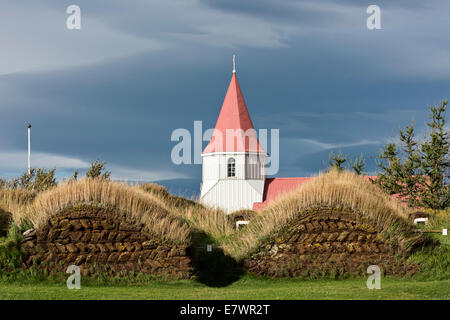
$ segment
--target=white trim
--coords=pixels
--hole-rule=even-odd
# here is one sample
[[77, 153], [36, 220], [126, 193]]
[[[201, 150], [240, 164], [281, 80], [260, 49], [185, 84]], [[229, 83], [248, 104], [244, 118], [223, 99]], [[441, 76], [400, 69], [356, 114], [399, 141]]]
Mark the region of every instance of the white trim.
[[239, 226], [244, 225], [248, 225], [249, 223], [249, 221], [243, 220], [239, 220], [241, 221], [236, 221], [236, 229], [239, 230]]
[[267, 152], [253, 152], [255, 151], [249, 152], [245, 152], [239, 151], [241, 152], [220, 152], [202, 153], [201, 155], [202, 157], [206, 156], [223, 155], [228, 155], [232, 154], [237, 155], [249, 154], [253, 154], [258, 155], [258, 154], [267, 156], [268, 155]]
[[428, 218], [417, 218], [415, 219], [414, 220], [414, 224], [420, 223], [424, 222], [423, 223], [427, 224], [428, 222]]

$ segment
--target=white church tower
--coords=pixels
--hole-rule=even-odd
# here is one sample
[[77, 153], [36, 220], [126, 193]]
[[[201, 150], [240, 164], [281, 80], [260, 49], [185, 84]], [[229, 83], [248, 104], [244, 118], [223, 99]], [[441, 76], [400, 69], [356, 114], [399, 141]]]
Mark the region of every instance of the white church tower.
[[260, 145], [243, 97], [236, 75], [235, 60], [233, 55], [233, 74], [211, 140], [202, 154], [202, 175], [201, 200], [204, 204], [223, 209], [227, 214], [240, 209], [252, 209], [254, 202], [263, 202], [263, 197], [265, 181], [265, 172], [267, 161], [267, 153]]

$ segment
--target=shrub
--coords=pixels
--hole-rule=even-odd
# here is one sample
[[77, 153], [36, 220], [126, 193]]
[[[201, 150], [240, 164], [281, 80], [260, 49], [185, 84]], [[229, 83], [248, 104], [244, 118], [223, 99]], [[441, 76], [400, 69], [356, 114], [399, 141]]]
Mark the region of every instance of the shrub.
[[15, 268], [20, 267], [22, 262], [25, 255], [21, 248], [22, 233], [22, 229], [18, 226], [16, 224], [12, 224], [8, 230], [8, 234], [6, 240], [0, 243], [0, 270], [11, 270]]
[[0, 184], [0, 189], [16, 189], [20, 188], [23, 189], [28, 190], [39, 191], [38, 192], [47, 190], [57, 185], [55, 175], [55, 168], [48, 170], [41, 168], [35, 169], [33, 168], [28, 172], [23, 173], [19, 178], [15, 178], [9, 181], [1, 179]]
[[[86, 175], [87, 178], [92, 178], [92, 179], [96, 178], [105, 180], [109, 180], [111, 175], [111, 171], [106, 171], [106, 162], [103, 162], [98, 159], [94, 161], [91, 161], [91, 165], [89, 169], [87, 170]], [[72, 180], [76, 180], [78, 173], [74, 173], [74, 179]]]

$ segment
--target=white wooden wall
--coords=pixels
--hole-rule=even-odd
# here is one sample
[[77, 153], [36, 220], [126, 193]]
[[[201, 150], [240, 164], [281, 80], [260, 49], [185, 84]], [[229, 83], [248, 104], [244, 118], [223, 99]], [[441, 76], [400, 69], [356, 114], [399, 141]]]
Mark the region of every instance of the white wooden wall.
[[[213, 207], [219, 207], [228, 213], [241, 209], [251, 209], [254, 202], [262, 202], [265, 178], [265, 165], [267, 161], [267, 156], [260, 157], [255, 154], [241, 153], [215, 153], [211, 154], [203, 155], [202, 178], [201, 201], [206, 204]], [[235, 158], [236, 172], [236, 177], [227, 177], [227, 164], [230, 157]]]
[[254, 202], [262, 202], [262, 194], [264, 186], [264, 182], [262, 179], [259, 184], [259, 190], [257, 190], [245, 180], [234, 180], [230, 181], [224, 180], [219, 180], [216, 185], [207, 192], [201, 199], [202, 202], [212, 207], [218, 207], [223, 209], [228, 214], [241, 209], [252, 209]]

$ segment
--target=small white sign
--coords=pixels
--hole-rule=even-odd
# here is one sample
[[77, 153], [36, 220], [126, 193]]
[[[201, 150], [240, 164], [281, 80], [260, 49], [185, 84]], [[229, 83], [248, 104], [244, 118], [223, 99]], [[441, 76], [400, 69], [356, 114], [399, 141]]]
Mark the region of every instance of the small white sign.
[[236, 224], [236, 229], [238, 230], [242, 227], [248, 224], [250, 222], [248, 221], [237, 221]]
[[207, 252], [212, 252], [212, 245], [208, 244], [207, 247]]
[[414, 220], [414, 224], [422, 223], [427, 224], [428, 224], [428, 218], [417, 218], [415, 219]]
[[446, 237], [447, 233], [447, 229], [443, 229], [442, 231], [442, 235], [445, 235]]

